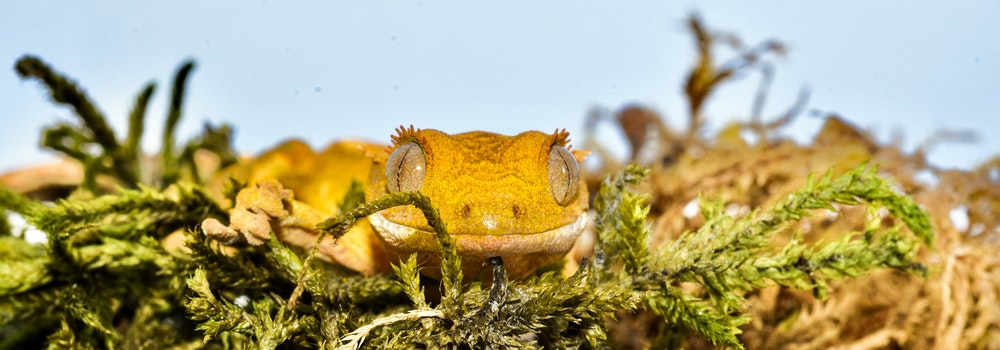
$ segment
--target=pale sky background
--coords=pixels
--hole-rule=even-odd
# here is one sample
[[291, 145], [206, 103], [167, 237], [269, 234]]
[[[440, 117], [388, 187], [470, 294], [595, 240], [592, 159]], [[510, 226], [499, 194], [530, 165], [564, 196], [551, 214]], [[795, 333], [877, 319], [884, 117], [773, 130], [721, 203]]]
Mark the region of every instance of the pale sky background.
[[[662, 111], [674, 127], [683, 127], [686, 110], [680, 84], [696, 55], [683, 20], [696, 10], [711, 28], [735, 32], [749, 44], [773, 37], [784, 41], [791, 50], [787, 59], [776, 60], [777, 73], [765, 114], [773, 115], [785, 110], [804, 85], [812, 89], [810, 109], [841, 114], [857, 124], [874, 129], [883, 140], [900, 130], [911, 147], [939, 128], [977, 130], [979, 143], [940, 146], [931, 155], [931, 161], [940, 166], [968, 168], [1000, 152], [1000, 36], [1000, 1], [772, 1], [762, 5], [743, 1], [513, 1], [500, 2], [278, 1], [17, 1], [5, 4], [0, 21], [0, 171], [51, 160], [55, 155], [38, 148], [41, 126], [75, 118], [69, 109], [52, 105], [38, 82], [20, 80], [13, 71], [14, 62], [25, 53], [37, 55], [81, 84], [122, 135], [132, 100], [146, 82], [157, 80], [158, 89], [149, 110], [144, 149], [157, 150], [173, 73], [183, 60], [191, 57], [199, 63], [191, 78], [179, 136], [182, 140], [194, 136], [204, 122], [230, 122], [238, 128], [234, 145], [240, 152], [255, 153], [295, 135], [319, 147], [339, 137], [357, 137], [386, 142], [396, 126], [403, 124], [454, 132], [482, 129], [510, 134], [529, 129], [548, 131], [564, 127], [580, 138], [586, 111], [595, 105], [613, 109], [637, 101]], [[729, 120], [748, 117], [758, 76], [753, 74], [739, 84], [728, 85], [707, 104], [710, 126], [717, 128]], [[787, 132], [805, 140], [818, 131], [820, 120], [805, 114]]]

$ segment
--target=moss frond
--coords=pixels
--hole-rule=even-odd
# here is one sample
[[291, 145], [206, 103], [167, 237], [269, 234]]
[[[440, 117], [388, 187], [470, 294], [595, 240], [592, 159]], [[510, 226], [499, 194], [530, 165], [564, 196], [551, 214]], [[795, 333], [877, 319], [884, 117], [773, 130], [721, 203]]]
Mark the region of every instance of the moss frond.
[[88, 128], [90, 140], [100, 145], [107, 153], [115, 153], [119, 147], [115, 133], [108, 124], [105, 117], [94, 105], [84, 91], [73, 82], [53, 70], [38, 57], [26, 56], [16, 62], [15, 69], [19, 76], [24, 79], [32, 78], [40, 80], [49, 90], [50, 96], [54, 102], [67, 105], [75, 110], [77, 114]]
[[418, 267], [416, 254], [412, 254], [406, 261], [398, 265], [393, 264], [393, 269], [404, 291], [410, 300], [417, 309], [424, 309], [428, 307], [424, 294], [424, 290], [420, 283], [420, 276]]
[[179, 179], [179, 175], [178, 157], [174, 153], [175, 142], [176, 144], [174, 133], [182, 114], [182, 108], [186, 87], [186, 82], [195, 65], [193, 61], [187, 61], [182, 64], [175, 75], [173, 84], [168, 112], [162, 138], [161, 155], [163, 163], [163, 171], [162, 180], [165, 185], [173, 183]]
[[669, 337], [679, 335], [687, 335], [692, 332], [702, 335], [715, 345], [737, 348], [743, 348], [737, 336], [741, 333], [739, 326], [750, 320], [746, 316], [734, 315], [722, 311], [708, 301], [691, 294], [678, 287], [663, 282], [657, 288], [644, 295], [644, 306], [664, 319], [667, 324], [666, 330], [661, 333], [660, 337]]
[[44, 232], [55, 233], [76, 239], [83, 240], [97, 232], [114, 237], [136, 237], [145, 235], [160, 238], [179, 229], [196, 226], [199, 222], [197, 218], [225, 216], [225, 212], [201, 189], [184, 185], [173, 187], [174, 193], [159, 192], [148, 188], [141, 188], [137, 190], [121, 190], [120, 195], [107, 195], [84, 201], [76, 200], [61, 200], [51, 207], [35, 207], [20, 213], [25, 216], [28, 222]]
[[650, 170], [635, 164], [631, 164], [619, 173], [605, 179], [594, 201], [593, 207], [596, 212], [595, 223], [595, 231], [600, 242], [599, 248], [613, 261], [620, 257], [626, 266], [624, 272], [631, 274], [637, 274], [644, 271], [650, 252], [649, 245], [649, 229], [646, 225], [645, 220], [650, 208], [644, 204], [650, 196], [627, 190], [627, 186], [642, 182]]

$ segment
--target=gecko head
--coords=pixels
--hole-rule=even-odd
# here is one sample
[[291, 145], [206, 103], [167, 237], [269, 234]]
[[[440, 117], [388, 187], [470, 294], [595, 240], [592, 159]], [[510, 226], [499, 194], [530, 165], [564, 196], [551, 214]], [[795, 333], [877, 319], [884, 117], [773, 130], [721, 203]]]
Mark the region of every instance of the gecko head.
[[[420, 130], [411, 128], [400, 128], [384, 159], [376, 158], [367, 193], [369, 201], [389, 193], [404, 192], [419, 192], [425, 195], [438, 210], [464, 261], [463, 265], [474, 270], [488, 258], [498, 256], [503, 258], [509, 274], [513, 277], [526, 275], [541, 265], [553, 262], [568, 252], [586, 225], [588, 193], [580, 174], [580, 162], [587, 152], [569, 150], [567, 132], [559, 131], [549, 134], [531, 130], [511, 137], [482, 131], [451, 135], [435, 130]], [[412, 206], [402, 206], [383, 210], [368, 218], [388, 249], [403, 257], [413, 253], [423, 253], [430, 261], [439, 250], [435, 236], [420, 210]]]

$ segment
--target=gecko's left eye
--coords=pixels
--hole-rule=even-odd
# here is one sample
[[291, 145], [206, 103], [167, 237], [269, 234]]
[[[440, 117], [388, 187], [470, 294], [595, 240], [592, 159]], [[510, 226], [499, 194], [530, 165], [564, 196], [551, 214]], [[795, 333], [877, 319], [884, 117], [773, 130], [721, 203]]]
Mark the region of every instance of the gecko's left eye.
[[390, 193], [403, 192], [412, 192], [417, 191], [421, 188], [424, 178], [426, 167], [426, 159], [422, 148], [416, 142], [408, 142], [401, 145], [394, 150], [389, 157], [386, 165], [385, 174], [388, 188]]
[[555, 145], [550, 150], [548, 160], [548, 176], [551, 193], [555, 200], [561, 205], [567, 205], [577, 192], [580, 172], [578, 163], [571, 153], [565, 148], [561, 146]]

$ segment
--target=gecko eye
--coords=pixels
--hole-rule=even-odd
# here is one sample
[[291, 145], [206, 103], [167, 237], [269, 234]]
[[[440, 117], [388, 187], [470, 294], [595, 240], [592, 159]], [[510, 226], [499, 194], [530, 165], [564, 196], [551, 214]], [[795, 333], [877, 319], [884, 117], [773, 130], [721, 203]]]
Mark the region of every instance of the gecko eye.
[[391, 154], [388, 159], [385, 172], [389, 193], [418, 191], [422, 185], [426, 168], [426, 159], [422, 148], [416, 142], [408, 142], [396, 148]]
[[548, 174], [551, 193], [555, 200], [561, 205], [567, 205], [576, 193], [579, 180], [579, 167], [578, 163], [571, 153], [565, 147], [554, 145], [549, 152], [548, 165]]

